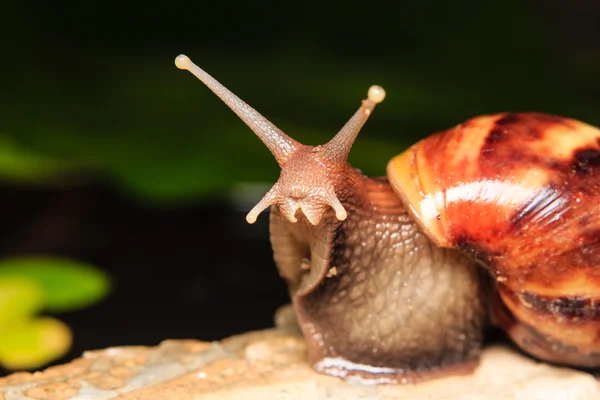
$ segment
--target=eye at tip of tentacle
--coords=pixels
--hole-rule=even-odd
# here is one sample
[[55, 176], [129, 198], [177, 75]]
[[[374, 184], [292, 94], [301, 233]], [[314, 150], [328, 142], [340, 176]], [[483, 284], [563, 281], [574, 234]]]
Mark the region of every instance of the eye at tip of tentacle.
[[182, 54], [180, 54], [180, 55], [176, 57], [175, 62], [176, 67], [180, 69], [185, 70], [189, 69], [190, 65], [191, 65], [191, 61], [186, 55]]
[[386, 96], [386, 94], [385, 90], [380, 86], [378, 85], [374, 85], [369, 88], [368, 93], [368, 99], [377, 104], [382, 103]]

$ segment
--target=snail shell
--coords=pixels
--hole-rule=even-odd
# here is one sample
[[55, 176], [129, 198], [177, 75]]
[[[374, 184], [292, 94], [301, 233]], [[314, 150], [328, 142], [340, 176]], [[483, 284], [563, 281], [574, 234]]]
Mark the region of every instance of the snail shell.
[[600, 366], [600, 130], [576, 120], [538, 113], [506, 113], [474, 118], [446, 131], [429, 136], [390, 161], [387, 169], [390, 182], [411, 214], [433, 242], [441, 247], [456, 248], [472, 256], [488, 269], [496, 281], [497, 296], [495, 307], [499, 324], [523, 350], [545, 360], [585, 367]]

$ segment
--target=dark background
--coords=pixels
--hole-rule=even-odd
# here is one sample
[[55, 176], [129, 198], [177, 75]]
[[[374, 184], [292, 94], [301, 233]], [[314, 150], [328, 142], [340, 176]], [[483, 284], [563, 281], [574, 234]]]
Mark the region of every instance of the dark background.
[[271, 259], [266, 212], [255, 225], [245, 224], [245, 214], [278, 177], [277, 165], [262, 144], [223, 104], [188, 73], [174, 68], [173, 59], [182, 52], [295, 138], [310, 145], [327, 141], [356, 109], [370, 84], [381, 84], [389, 95], [364, 128], [349, 160], [368, 174], [381, 175], [389, 158], [419, 138], [479, 114], [510, 110], [550, 112], [600, 124], [600, 3], [594, 0], [562, 1], [525, 0], [394, 2], [305, 2], [295, 5], [267, 0], [258, 2], [175, 2], [127, 1], [2, 2], [0, 6], [0, 141], [58, 162], [60, 174], [43, 164], [14, 176], [1, 170], [0, 203], [0, 256], [29, 255], [63, 255], [91, 263], [112, 275], [114, 292], [102, 303], [87, 309], [57, 316], [74, 330], [73, 350], [60, 363], [79, 355], [85, 350], [120, 345], [152, 345], [168, 338], [218, 339], [232, 334], [270, 326], [275, 308], [287, 302], [287, 293]]

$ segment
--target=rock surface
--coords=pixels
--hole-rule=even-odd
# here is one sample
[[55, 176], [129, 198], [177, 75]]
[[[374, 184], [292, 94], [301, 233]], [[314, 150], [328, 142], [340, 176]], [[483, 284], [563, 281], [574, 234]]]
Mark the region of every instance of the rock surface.
[[600, 388], [594, 377], [585, 373], [538, 363], [501, 346], [491, 347], [485, 350], [480, 365], [473, 375], [443, 378], [412, 385], [388, 386], [360, 386], [347, 383], [337, 378], [320, 375], [312, 371], [305, 359], [305, 342], [296, 334], [280, 328], [238, 335], [215, 343], [192, 341], [166, 341], [155, 347], [123, 347], [87, 352], [80, 358], [68, 364], [33, 373], [17, 373], [0, 380], [0, 400], [30, 399], [41, 400], [59, 400], [68, 399], [169, 400], [292, 399], [395, 399], [476, 399], [481, 400], [504, 399], [600, 399]]

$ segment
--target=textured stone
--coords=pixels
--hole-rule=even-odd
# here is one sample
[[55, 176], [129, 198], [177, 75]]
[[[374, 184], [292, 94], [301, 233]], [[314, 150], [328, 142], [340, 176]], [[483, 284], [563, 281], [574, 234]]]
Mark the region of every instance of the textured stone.
[[600, 398], [600, 389], [594, 377], [585, 373], [536, 362], [502, 346], [493, 346], [485, 349], [480, 365], [473, 375], [442, 378], [413, 385], [398, 385], [363, 386], [314, 373], [305, 360], [306, 343], [301, 337], [289, 330], [272, 329], [239, 335], [214, 343], [192, 341], [166, 341], [155, 347], [123, 347], [87, 352], [82, 357], [68, 364], [33, 373], [17, 373], [0, 380], [0, 400], [31, 399], [39, 400], [94, 399], [140, 400], [243, 399], [423, 399], [476, 399], [481, 400], [504, 399], [585, 399]]

